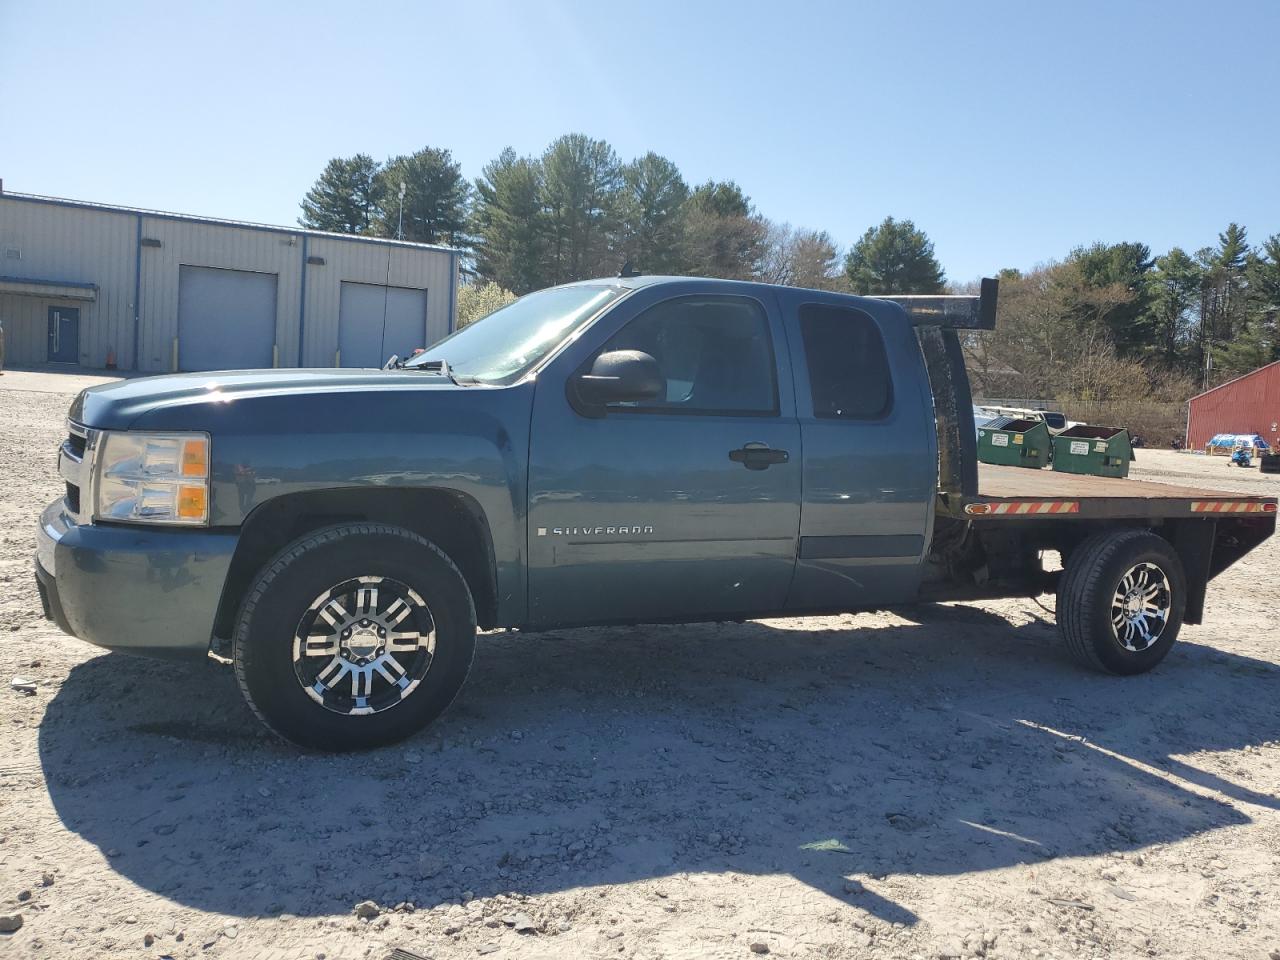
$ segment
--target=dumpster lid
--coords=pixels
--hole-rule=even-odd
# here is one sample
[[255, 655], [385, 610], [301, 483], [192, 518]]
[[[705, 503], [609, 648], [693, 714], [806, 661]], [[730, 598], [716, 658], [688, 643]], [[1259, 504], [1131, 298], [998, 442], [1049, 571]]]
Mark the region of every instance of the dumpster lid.
[[1058, 436], [1065, 438], [1098, 439], [1108, 440], [1127, 432], [1127, 428], [1079, 424], [1059, 433]]
[[1019, 433], [1025, 433], [1044, 421], [1037, 419], [1002, 416], [979, 425], [980, 429], [1000, 430]]

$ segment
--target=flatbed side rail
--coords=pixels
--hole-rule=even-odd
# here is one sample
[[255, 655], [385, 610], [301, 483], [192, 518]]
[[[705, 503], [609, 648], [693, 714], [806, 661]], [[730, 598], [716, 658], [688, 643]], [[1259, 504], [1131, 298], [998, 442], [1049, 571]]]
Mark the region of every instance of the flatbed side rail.
[[1001, 498], [980, 497], [970, 499], [947, 512], [975, 521], [1006, 521], [1056, 519], [1150, 519], [1217, 518], [1229, 516], [1237, 518], [1275, 518], [1278, 510], [1277, 499], [1272, 497], [1225, 494], [1221, 497], [1143, 497], [1091, 496], [1048, 498], [1034, 497]]

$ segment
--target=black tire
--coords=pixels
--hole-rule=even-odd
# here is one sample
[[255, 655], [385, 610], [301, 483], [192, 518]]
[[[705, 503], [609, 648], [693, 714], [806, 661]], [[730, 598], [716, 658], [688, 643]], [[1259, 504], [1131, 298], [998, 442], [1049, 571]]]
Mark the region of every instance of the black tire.
[[[1057, 594], [1057, 623], [1067, 650], [1080, 663], [1095, 670], [1118, 675], [1132, 675], [1146, 672], [1163, 660], [1175, 642], [1182, 623], [1186, 594], [1186, 579], [1181, 561], [1168, 541], [1146, 530], [1127, 529], [1096, 534], [1075, 547], [1062, 575]], [[1127, 649], [1112, 621], [1113, 605], [1126, 573], [1142, 565], [1151, 565], [1164, 575], [1166, 588], [1160, 594], [1167, 597], [1168, 611], [1154, 640], [1143, 649]]]
[[[371, 523], [352, 523], [320, 529], [290, 544], [261, 570], [242, 602], [234, 640], [233, 662], [240, 689], [256, 715], [276, 734], [303, 747], [335, 751], [370, 748], [398, 741], [422, 729], [447, 709], [465, 682], [475, 650], [476, 619], [472, 597], [463, 576], [447, 555], [429, 541], [403, 528]], [[428, 634], [390, 634], [417, 637], [423, 649], [401, 654], [411, 660], [413, 682], [401, 686], [375, 678], [372, 650], [359, 668], [338, 661], [352, 656], [336, 625], [330, 638], [317, 638], [317, 643], [331, 643], [333, 648], [319, 651], [318, 662], [332, 654], [337, 679], [332, 691], [317, 683], [312, 689], [342, 697], [337, 685], [350, 673], [353, 704], [357, 671], [367, 671], [368, 693], [379, 683], [380, 695], [395, 702], [365, 714], [337, 712], [310, 692], [300, 673], [314, 661], [299, 656], [304, 621], [326, 631], [319, 618], [330, 608], [328, 602], [317, 612], [318, 599], [337, 584], [405, 587], [413, 599], [410, 624], [427, 616]], [[371, 631], [357, 628], [358, 633], [379, 642]], [[387, 658], [394, 644], [387, 640]]]

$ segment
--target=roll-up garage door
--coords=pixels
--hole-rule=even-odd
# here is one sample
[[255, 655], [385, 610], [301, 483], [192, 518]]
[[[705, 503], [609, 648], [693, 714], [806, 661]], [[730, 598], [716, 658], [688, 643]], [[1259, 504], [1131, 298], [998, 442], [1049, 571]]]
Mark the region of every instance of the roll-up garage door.
[[179, 351], [178, 366], [183, 371], [201, 371], [227, 369], [268, 368], [273, 365], [276, 323], [277, 275], [225, 269], [180, 265], [178, 307]]
[[340, 362], [343, 367], [380, 367], [392, 353], [406, 360], [415, 348], [428, 346], [426, 335], [427, 290], [344, 281], [341, 285], [339, 325]]

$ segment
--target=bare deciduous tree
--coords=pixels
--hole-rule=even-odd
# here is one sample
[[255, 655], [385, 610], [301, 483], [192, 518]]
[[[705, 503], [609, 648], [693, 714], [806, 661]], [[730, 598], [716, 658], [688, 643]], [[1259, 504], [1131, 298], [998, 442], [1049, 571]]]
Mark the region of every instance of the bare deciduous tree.
[[764, 282], [817, 289], [837, 289], [843, 282], [835, 243], [826, 231], [793, 228], [790, 224], [765, 221], [764, 251], [761, 259], [759, 278]]

